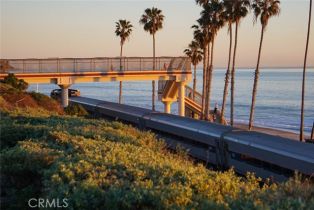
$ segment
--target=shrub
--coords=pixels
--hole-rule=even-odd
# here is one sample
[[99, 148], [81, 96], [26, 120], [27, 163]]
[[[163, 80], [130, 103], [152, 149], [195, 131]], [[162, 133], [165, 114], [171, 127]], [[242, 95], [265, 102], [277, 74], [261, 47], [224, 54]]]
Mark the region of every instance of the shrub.
[[50, 100], [52, 99], [48, 96], [40, 93], [37, 93], [33, 91], [34, 92], [30, 92], [30, 94], [34, 100], [35, 100], [39, 103], [49, 100]]
[[246, 178], [237, 176], [233, 170], [222, 172], [210, 171], [201, 164], [195, 164], [185, 156], [185, 151], [175, 155], [166, 150], [162, 141], [157, 141], [155, 135], [149, 132], [142, 132], [131, 126], [115, 122], [67, 116], [13, 116], [7, 113], [1, 121], [1, 126], [7, 125], [0, 135], [5, 137], [7, 144], [13, 139], [12, 145], [1, 150], [0, 161], [2, 177], [1, 188], [3, 196], [7, 202], [1, 203], [4, 209], [25, 209], [27, 205], [27, 200], [32, 197], [57, 198], [67, 198], [69, 202], [69, 209], [314, 209], [314, 191], [313, 184], [309, 182], [301, 182], [298, 177], [282, 184], [272, 185], [266, 183], [260, 188], [260, 179], [249, 173]]
[[63, 113], [63, 109], [60, 104], [60, 103], [53, 99], [48, 96], [45, 95], [40, 93], [32, 92], [31, 91], [30, 95], [36, 102], [39, 106], [47, 110], [56, 112], [60, 114]]
[[84, 116], [88, 115], [88, 113], [82, 105], [78, 104], [70, 104], [69, 106], [65, 108], [65, 113], [69, 115], [76, 116]]
[[26, 82], [22, 79], [18, 79], [13, 73], [9, 73], [8, 76], [7, 76], [4, 78], [3, 83], [11, 85], [12, 87], [16, 89], [21, 91], [25, 91], [28, 87], [28, 83]]
[[1, 95], [0, 98], [0, 110], [5, 111], [3, 112], [8, 112], [11, 108], [12, 110], [12, 107]]
[[44, 126], [38, 126], [18, 125], [10, 123], [6, 124], [5, 124], [0, 123], [1, 127], [0, 133], [1, 139], [1, 148], [11, 147], [15, 146], [18, 141], [22, 141], [26, 139], [34, 138], [38, 138], [43, 136], [47, 133], [48, 129]]
[[51, 114], [63, 114], [63, 109], [59, 103], [55, 100], [43, 94], [39, 93], [32, 92], [30, 93], [21, 91], [12, 87], [10, 84], [0, 83], [0, 90], [1, 94], [0, 99], [0, 107], [1, 111], [5, 112], [9, 111], [19, 113], [17, 112], [41, 113], [45, 112]]
[[34, 99], [29, 95], [28, 94], [23, 92], [10, 91], [2, 95], [2, 96], [6, 101], [8, 103], [15, 107], [21, 107], [25, 108], [26, 107], [33, 108], [37, 108], [38, 106], [38, 105]]
[[27, 201], [31, 198], [38, 198], [42, 193], [43, 189], [43, 185], [42, 181], [44, 170], [50, 166], [54, 159], [56, 159], [59, 155], [57, 151], [47, 148], [45, 144], [29, 141], [23, 141], [25, 142], [20, 142], [18, 146], [14, 147], [9, 150], [5, 150], [1, 151], [1, 174], [6, 183], [1, 182], [2, 195], [9, 200], [1, 204], [4, 209], [26, 209], [27, 205]]
[[11, 90], [13, 90], [18, 91], [11, 86], [11, 85], [3, 83], [4, 82], [0, 82], [0, 93], [3, 94]]

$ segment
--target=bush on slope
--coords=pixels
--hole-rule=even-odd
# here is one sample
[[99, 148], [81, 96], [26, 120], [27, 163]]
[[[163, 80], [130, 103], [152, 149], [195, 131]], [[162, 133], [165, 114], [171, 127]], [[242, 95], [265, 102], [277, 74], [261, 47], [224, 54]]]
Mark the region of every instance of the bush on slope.
[[[162, 141], [157, 141], [154, 135], [148, 132], [142, 132], [132, 127], [120, 123], [66, 116], [53, 116], [47, 117], [22, 115], [16, 116], [8, 114], [1, 121], [1, 126], [6, 125], [12, 129], [8, 132], [1, 128], [1, 142], [5, 135], [7, 146], [1, 150], [1, 169], [6, 185], [2, 188], [7, 199], [4, 206], [13, 209], [24, 209], [27, 204], [27, 200], [32, 197], [67, 198], [71, 209], [314, 209], [314, 187], [307, 182], [302, 183], [296, 179], [280, 185], [265, 185], [261, 189], [258, 179], [251, 175], [244, 179], [235, 175], [233, 171], [223, 172], [215, 172], [207, 169], [201, 164], [195, 164], [185, 156], [171, 153], [167, 151]], [[15, 143], [9, 144], [12, 135]]]

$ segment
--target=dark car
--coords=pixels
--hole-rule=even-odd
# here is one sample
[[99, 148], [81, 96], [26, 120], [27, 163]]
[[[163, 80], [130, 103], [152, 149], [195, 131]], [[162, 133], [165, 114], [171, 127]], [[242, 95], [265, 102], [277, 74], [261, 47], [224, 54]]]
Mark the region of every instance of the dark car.
[[[68, 93], [69, 97], [73, 97], [80, 96], [80, 91], [75, 89], [68, 89]], [[50, 96], [53, 98], [57, 98], [61, 97], [61, 89], [54, 89], [53, 91], [52, 89]]]

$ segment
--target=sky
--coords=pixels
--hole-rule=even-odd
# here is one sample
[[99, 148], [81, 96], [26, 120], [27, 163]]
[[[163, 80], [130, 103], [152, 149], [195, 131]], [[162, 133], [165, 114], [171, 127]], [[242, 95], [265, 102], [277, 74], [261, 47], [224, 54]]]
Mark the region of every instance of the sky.
[[[184, 50], [193, 38], [193, 33], [191, 26], [197, 22], [201, 8], [192, 0], [95, 0], [82, 1], [72, 0], [0, 0], [0, 16], [1, 20], [0, 24], [0, 58], [34, 58], [63, 57], [114, 57], [119, 55], [120, 45], [119, 38], [115, 36], [115, 22], [121, 19], [128, 19], [135, 27], [129, 40], [124, 47], [124, 56], [152, 56], [152, 37], [143, 30], [143, 26], [139, 24], [139, 20], [145, 9], [154, 6], [162, 10], [165, 17], [163, 29], [156, 34], [156, 56], [182, 56]], [[261, 65], [265, 67], [295, 67], [303, 65], [307, 28], [309, 0], [282, 0], [280, 16], [271, 18], [265, 32], [261, 61]], [[240, 67], [254, 67], [256, 63], [261, 27], [260, 22], [253, 24], [252, 11], [241, 23], [239, 30], [238, 49], [236, 65]], [[214, 66], [223, 68], [227, 64], [229, 37], [226, 27], [219, 31], [215, 43]], [[313, 28], [312, 26], [309, 53], [308, 66], [314, 66], [314, 49]]]

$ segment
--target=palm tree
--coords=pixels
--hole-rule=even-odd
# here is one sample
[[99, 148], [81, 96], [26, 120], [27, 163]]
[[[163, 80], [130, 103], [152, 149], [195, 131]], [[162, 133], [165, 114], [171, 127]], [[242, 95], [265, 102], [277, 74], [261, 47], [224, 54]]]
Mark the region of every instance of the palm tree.
[[[301, 115], [300, 132], [300, 141], [303, 141], [304, 137], [304, 109], [305, 91], [305, 79], [306, 73], [307, 59], [308, 49], [310, 33], [311, 17], [312, 0], [310, 0], [309, 11], [308, 29], [307, 36], [306, 45], [304, 61], [303, 72], [302, 89], [301, 109]], [[313, 128], [312, 130], [312, 137], [313, 135]]]
[[[125, 20], [118, 20], [120, 21], [116, 22], [116, 28], [115, 32], [116, 36], [120, 37], [120, 71], [124, 70], [123, 69], [122, 62], [123, 49], [123, 46], [126, 40], [129, 39], [130, 35], [131, 35], [133, 26], [132, 25], [129, 21]], [[119, 103], [123, 102], [122, 101], [122, 81], [120, 81], [119, 86]]]
[[268, 23], [269, 19], [273, 16], [279, 15], [280, 11], [280, 6], [279, 8], [280, 1], [278, 0], [253, 0], [252, 9], [253, 7], [255, 19], [254, 18], [255, 23], [260, 15], [260, 21], [262, 26], [261, 30], [261, 34], [259, 48], [257, 63], [255, 74], [254, 83], [252, 93], [252, 100], [250, 113], [249, 126], [249, 130], [251, 130], [253, 125], [253, 121], [254, 115], [255, 105], [256, 95], [259, 77], [259, 69], [261, 52], [264, 34], [265, 29]]
[[207, 76], [206, 95], [205, 102], [206, 100], [205, 107], [205, 120], [209, 120], [210, 101], [211, 91], [212, 76], [213, 68], [213, 61], [215, 37], [220, 29], [224, 26], [224, 21], [222, 17], [222, 13], [224, 8], [222, 2], [218, 0], [211, 0], [213, 1], [209, 2], [205, 5], [203, 5], [203, 11], [201, 12], [201, 16], [200, 20], [203, 24], [208, 26], [211, 34], [211, 50], [210, 65], [207, 66], [208, 70]]
[[222, 16], [223, 20], [228, 23], [229, 43], [228, 63], [226, 72], [225, 77], [225, 81], [223, 95], [223, 99], [221, 111], [221, 118], [223, 122], [224, 117], [225, 109], [227, 98], [228, 92], [228, 88], [230, 73], [230, 68], [232, 49], [232, 25], [234, 21], [234, 9], [233, 2], [228, 0], [226, 0], [223, 2], [224, 6], [224, 12], [223, 10]]
[[[191, 27], [195, 29], [194, 34], [194, 39], [201, 41], [203, 48], [202, 46], [203, 52], [203, 77], [202, 98], [202, 112], [201, 119], [205, 119], [205, 107], [207, 91], [207, 80], [208, 68], [207, 68], [209, 64], [210, 51], [211, 35], [209, 31], [209, 27], [208, 23], [201, 19], [197, 20], [199, 26], [195, 25]], [[209, 2], [209, 0], [196, 0], [196, 3], [204, 8]]]
[[231, 1], [228, 2], [231, 2], [233, 9], [233, 16], [235, 23], [235, 41], [234, 48], [232, 65], [231, 76], [231, 96], [230, 109], [231, 107], [230, 116], [230, 122], [232, 126], [234, 122], [234, 97], [235, 89], [234, 91], [235, 81], [235, 67], [236, 55], [238, 36], [238, 29], [241, 19], [245, 17], [248, 13], [251, 5], [250, 4], [250, 0], [235, 0]]
[[[149, 8], [146, 9], [141, 17], [139, 22], [144, 25], [144, 30], [150, 33], [153, 37], [153, 69], [155, 70], [156, 68], [155, 63], [156, 65], [155, 58], [155, 35], [157, 31], [163, 28], [164, 14], [163, 16], [162, 11], [157, 8], [153, 7], [151, 9]], [[154, 112], [155, 108], [155, 81], [152, 81], [152, 109]]]
[[200, 44], [196, 41], [193, 40], [189, 45], [187, 49], [184, 50], [184, 53], [190, 58], [192, 63], [194, 67], [194, 71], [193, 86], [193, 100], [195, 100], [196, 82], [196, 67], [198, 64], [198, 63], [202, 61], [203, 54], [201, 50], [200, 49]]
[[202, 110], [201, 119], [204, 119], [205, 113], [205, 106], [206, 86], [206, 80], [207, 76], [206, 74], [208, 62], [209, 50], [208, 52], [209, 46], [209, 44], [211, 40], [211, 34], [210, 34], [207, 26], [202, 25], [202, 24], [198, 19], [198, 25], [193, 25], [192, 27], [194, 30], [194, 39], [199, 43], [200, 47], [203, 51], [203, 76], [202, 95], [202, 100], [201, 104]]
[[196, 3], [201, 6], [203, 6], [207, 5], [210, 1], [211, 0], [196, 0]]

